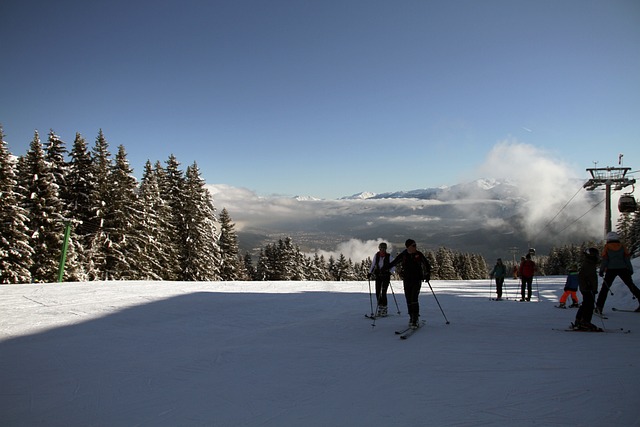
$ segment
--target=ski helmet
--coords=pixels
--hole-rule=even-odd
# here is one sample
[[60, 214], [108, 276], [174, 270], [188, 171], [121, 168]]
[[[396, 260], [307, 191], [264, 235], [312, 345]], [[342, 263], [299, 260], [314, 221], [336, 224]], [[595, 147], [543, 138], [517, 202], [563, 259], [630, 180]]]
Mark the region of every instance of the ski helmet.
[[619, 241], [620, 239], [617, 233], [615, 232], [608, 232], [606, 237], [606, 241], [608, 242]]

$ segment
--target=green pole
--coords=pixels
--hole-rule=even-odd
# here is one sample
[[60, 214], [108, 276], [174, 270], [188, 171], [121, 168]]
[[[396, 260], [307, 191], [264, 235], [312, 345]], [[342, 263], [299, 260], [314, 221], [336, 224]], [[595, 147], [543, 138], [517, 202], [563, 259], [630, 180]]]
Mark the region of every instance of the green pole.
[[65, 232], [61, 256], [60, 263], [59, 267], [58, 282], [63, 282], [64, 268], [65, 265], [69, 239], [70, 235], [71, 226], [70, 222], [67, 222], [65, 228]]

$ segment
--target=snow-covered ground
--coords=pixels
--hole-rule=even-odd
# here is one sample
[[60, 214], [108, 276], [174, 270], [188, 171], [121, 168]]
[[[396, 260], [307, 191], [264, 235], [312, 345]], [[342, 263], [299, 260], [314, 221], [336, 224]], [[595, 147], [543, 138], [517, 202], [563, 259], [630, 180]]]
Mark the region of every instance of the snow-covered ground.
[[406, 310], [400, 282], [392, 282], [401, 316], [390, 293], [392, 317], [377, 320], [375, 328], [363, 314], [371, 312], [368, 282], [247, 282], [223, 283], [163, 282], [103, 282], [0, 286], [0, 426], [14, 426], [480, 426], [640, 426], [640, 314], [610, 311], [611, 307], [634, 309], [639, 305], [618, 280], [607, 303], [608, 320], [603, 321], [607, 330], [631, 329], [631, 333], [579, 333], [552, 330], [568, 326], [577, 311], [555, 308], [565, 277], [545, 277], [534, 282], [534, 299], [541, 302], [514, 303], [516, 281], [507, 279], [507, 301], [490, 301], [489, 281], [432, 281], [432, 286], [450, 324], [446, 323], [429, 287], [425, 284], [420, 298], [423, 318], [428, 324], [408, 340], [400, 340], [394, 331], [407, 325]]

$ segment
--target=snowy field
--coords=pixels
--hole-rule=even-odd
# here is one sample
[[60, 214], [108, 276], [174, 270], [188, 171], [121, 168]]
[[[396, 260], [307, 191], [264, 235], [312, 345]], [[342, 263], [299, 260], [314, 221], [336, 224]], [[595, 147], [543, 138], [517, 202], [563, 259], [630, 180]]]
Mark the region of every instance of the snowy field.
[[375, 328], [363, 315], [371, 312], [368, 282], [103, 282], [0, 286], [0, 426], [350, 426], [639, 426], [640, 418], [640, 314], [611, 311], [611, 307], [635, 309], [638, 305], [626, 287], [617, 281], [605, 309], [609, 318], [603, 324], [611, 333], [558, 332], [572, 321], [577, 310], [555, 308], [565, 277], [545, 277], [534, 282], [534, 303], [514, 302], [516, 281], [506, 280], [506, 301], [490, 301], [489, 281], [432, 281], [432, 286], [450, 324], [446, 323], [429, 287], [425, 283], [420, 297], [422, 316], [428, 324], [405, 341], [393, 333], [408, 322], [401, 282], [391, 282], [402, 315], [398, 315], [393, 296], [389, 293], [391, 317], [377, 320]]

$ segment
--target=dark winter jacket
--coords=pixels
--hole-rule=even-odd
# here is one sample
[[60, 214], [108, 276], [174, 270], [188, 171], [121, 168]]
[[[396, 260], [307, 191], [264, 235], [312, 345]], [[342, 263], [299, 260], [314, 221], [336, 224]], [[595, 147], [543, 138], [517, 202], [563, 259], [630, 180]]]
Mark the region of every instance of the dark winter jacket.
[[578, 274], [579, 287], [581, 292], [584, 293], [588, 292], [597, 293], [598, 289], [598, 276], [597, 272], [598, 264], [598, 257], [585, 254], [583, 254], [583, 259]]
[[430, 280], [431, 267], [429, 262], [421, 251], [417, 251], [414, 253], [409, 253], [406, 249], [389, 264], [389, 268], [394, 267], [400, 263], [402, 269], [401, 273], [403, 280], [415, 280], [419, 281], [423, 280]]
[[499, 278], [503, 278], [505, 277], [507, 272], [506, 267], [503, 263], [497, 263], [494, 267], [490, 274], [491, 277]]
[[564, 289], [566, 291], [574, 291], [578, 290], [579, 284], [578, 272], [576, 271], [570, 271], [567, 277]]
[[632, 275], [633, 273], [633, 268], [630, 259], [630, 255], [620, 242], [612, 241], [614, 242], [607, 242], [602, 253], [602, 259], [600, 267], [600, 273], [603, 274], [608, 269], [628, 269]]

